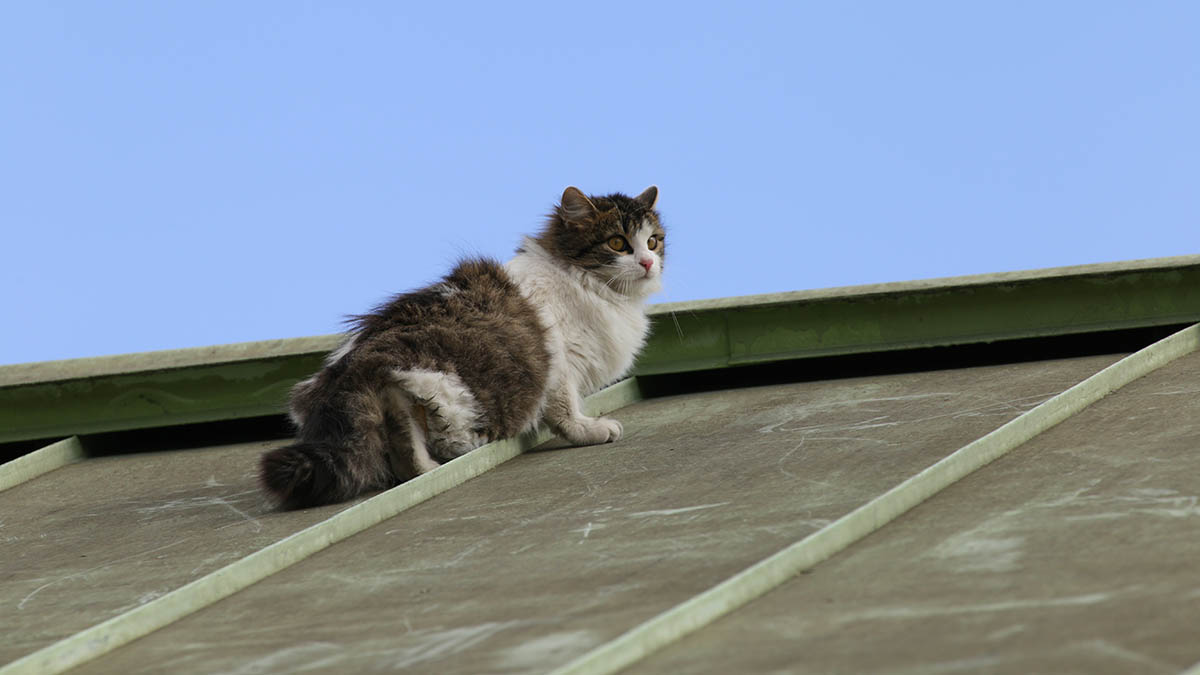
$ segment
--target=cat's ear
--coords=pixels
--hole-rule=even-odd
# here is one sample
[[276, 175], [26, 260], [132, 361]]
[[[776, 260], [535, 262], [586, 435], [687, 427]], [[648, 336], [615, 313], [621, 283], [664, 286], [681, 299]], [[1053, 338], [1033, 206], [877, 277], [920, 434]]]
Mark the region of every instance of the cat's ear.
[[589, 219], [597, 213], [595, 205], [577, 187], [571, 186], [564, 190], [561, 201], [561, 208], [564, 219], [569, 222], [583, 222]]
[[658, 195], [658, 189], [655, 185], [651, 185], [634, 199], [648, 209], [653, 209], [657, 203]]

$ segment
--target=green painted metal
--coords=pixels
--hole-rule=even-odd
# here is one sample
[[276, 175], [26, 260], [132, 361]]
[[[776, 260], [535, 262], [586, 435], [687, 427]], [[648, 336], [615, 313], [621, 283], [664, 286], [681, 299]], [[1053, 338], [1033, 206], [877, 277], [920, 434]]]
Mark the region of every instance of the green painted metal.
[[[784, 360], [1094, 332], [1200, 321], [1200, 255], [1182, 258], [850, 288], [659, 305], [651, 310], [653, 333], [634, 370], [637, 375], [686, 372]], [[172, 352], [0, 368], [0, 443], [6, 442], [260, 416], [281, 413], [289, 386], [318, 369], [325, 352], [337, 342], [333, 336]]]
[[1025, 338], [1078, 334], [1200, 321], [1200, 264], [1169, 268], [919, 288], [898, 292], [833, 294], [789, 301], [694, 309], [663, 306], [655, 321], [655, 329], [634, 372], [639, 375], [685, 372], [800, 358], [979, 343]]
[[267, 415], [281, 412], [290, 386], [319, 368], [324, 354], [316, 353], [195, 366], [163, 371], [137, 372], [67, 380], [0, 387], [0, 442], [90, 434], [117, 430], [147, 428]]

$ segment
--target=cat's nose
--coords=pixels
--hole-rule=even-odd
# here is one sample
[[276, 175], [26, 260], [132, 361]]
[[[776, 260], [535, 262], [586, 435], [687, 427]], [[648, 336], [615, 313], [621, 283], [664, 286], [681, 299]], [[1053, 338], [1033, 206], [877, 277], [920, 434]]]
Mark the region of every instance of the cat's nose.
[[649, 258], [643, 258], [638, 260], [638, 262], [648, 273], [653, 265], [653, 260]]

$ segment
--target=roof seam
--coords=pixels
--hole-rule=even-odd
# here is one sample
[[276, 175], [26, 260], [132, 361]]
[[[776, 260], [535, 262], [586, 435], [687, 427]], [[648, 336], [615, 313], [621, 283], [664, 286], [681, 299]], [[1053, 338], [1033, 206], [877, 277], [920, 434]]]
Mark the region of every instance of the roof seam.
[[0, 465], [0, 492], [71, 463], [84, 459], [86, 454], [78, 436], [71, 437], [57, 442], [28, 454]]
[[[516, 438], [490, 443], [451, 461], [436, 469], [359, 503], [145, 604], [56, 642], [0, 668], [0, 675], [59, 673], [94, 659], [202, 609], [349, 537], [453, 488], [548, 440], [553, 434], [543, 425], [536, 430]], [[584, 403], [585, 411], [594, 415], [607, 413], [640, 400], [641, 390], [636, 380], [630, 377], [587, 398]]]
[[935, 494], [1093, 404], [1119, 388], [1171, 362], [1200, 348], [1200, 324], [1196, 324], [1142, 349], [1095, 374], [946, 457], [836, 521], [702, 593], [658, 615], [553, 671], [553, 675], [599, 675], [617, 672], [774, 589], [801, 572], [811, 568], [886, 525]]

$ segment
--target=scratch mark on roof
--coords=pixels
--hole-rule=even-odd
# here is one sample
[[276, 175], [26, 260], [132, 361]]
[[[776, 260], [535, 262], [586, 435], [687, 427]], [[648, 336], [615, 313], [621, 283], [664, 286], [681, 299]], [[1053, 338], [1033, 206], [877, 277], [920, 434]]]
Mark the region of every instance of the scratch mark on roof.
[[731, 502], [722, 502], [720, 503], [708, 504], [672, 509], [655, 510], [631, 513], [627, 517], [646, 517], [672, 515], [699, 510], [720, 507], [728, 504]]

